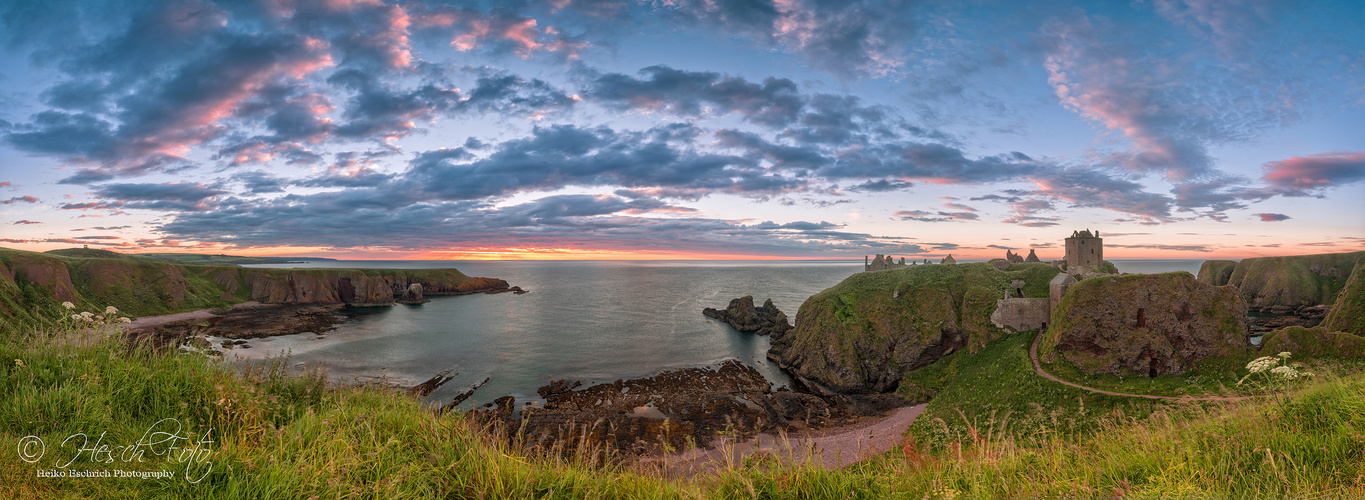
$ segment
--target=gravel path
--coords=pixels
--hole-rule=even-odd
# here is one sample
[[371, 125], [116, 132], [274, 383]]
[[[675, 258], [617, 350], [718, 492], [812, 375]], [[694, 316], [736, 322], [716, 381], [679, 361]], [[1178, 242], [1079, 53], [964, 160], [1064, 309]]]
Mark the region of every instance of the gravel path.
[[1095, 393], [1117, 396], [1135, 397], [1158, 400], [1203, 401], [1223, 401], [1232, 402], [1269, 396], [1265, 395], [1229, 397], [1217, 396], [1167, 396], [1136, 394], [1115, 392], [1087, 387], [1058, 378], [1044, 371], [1039, 363], [1038, 349], [1043, 333], [1039, 332], [1035, 337], [1029, 351], [1029, 355], [1036, 373], [1041, 376], [1050, 380], [1069, 386]]
[[723, 439], [711, 448], [690, 450], [661, 459], [651, 459], [662, 466], [664, 474], [669, 477], [688, 477], [716, 471], [731, 465], [741, 463], [745, 458], [758, 453], [770, 453], [789, 463], [812, 463], [824, 469], [842, 468], [887, 452], [900, 444], [907, 429], [924, 410], [927, 403], [914, 406], [898, 408], [888, 416], [871, 419], [849, 426], [789, 435], [760, 434], [754, 439], [737, 443]]

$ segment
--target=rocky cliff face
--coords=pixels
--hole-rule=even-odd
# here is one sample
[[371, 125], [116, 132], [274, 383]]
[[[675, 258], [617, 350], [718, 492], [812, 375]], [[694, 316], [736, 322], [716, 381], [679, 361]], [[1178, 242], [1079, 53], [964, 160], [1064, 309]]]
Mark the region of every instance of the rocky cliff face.
[[1234, 286], [1217, 287], [1201, 283], [1187, 272], [1161, 274], [1111, 276], [1086, 280], [1073, 285], [1056, 309], [1040, 346], [1043, 362], [1054, 362], [1065, 359], [1087, 373], [1151, 376], [1185, 372], [1204, 357], [1236, 354], [1250, 348], [1247, 333], [1247, 308]]
[[1012, 280], [1026, 281], [1025, 296], [1047, 297], [1047, 281], [1058, 272], [1046, 264], [1017, 264], [1005, 272], [985, 263], [918, 266], [875, 273], [857, 273], [837, 285], [809, 298], [798, 310], [795, 329], [782, 336], [774, 336], [768, 356], [811, 387], [837, 393], [870, 393], [891, 391], [897, 387], [904, 374], [927, 365], [958, 349], [976, 350], [1004, 332], [989, 321], [998, 300], [1003, 297]]
[[1365, 256], [1365, 251], [1360, 252], [1283, 257], [1265, 257], [1245, 259], [1237, 263], [1227, 282], [1238, 287], [1242, 296], [1250, 306], [1268, 307], [1277, 305], [1290, 306], [1329, 304], [1335, 301], [1358, 260]]
[[0, 291], [4, 291], [0, 306], [0, 314], [29, 321], [34, 310], [43, 316], [54, 317], [63, 313], [58, 304], [69, 300], [84, 309], [114, 306], [131, 315], [157, 314], [197, 308], [220, 307], [249, 299], [269, 304], [346, 304], [355, 306], [390, 305], [413, 284], [419, 285], [424, 295], [447, 295], [517, 291], [503, 280], [492, 278], [471, 278], [453, 269], [409, 270], [315, 269], [276, 269], [185, 265], [154, 259], [131, 257], [107, 258], [84, 258], [0, 249]]
[[1355, 264], [1354, 269], [1323, 322], [1322, 326], [1331, 331], [1345, 332], [1360, 336], [1365, 336], [1365, 256]]

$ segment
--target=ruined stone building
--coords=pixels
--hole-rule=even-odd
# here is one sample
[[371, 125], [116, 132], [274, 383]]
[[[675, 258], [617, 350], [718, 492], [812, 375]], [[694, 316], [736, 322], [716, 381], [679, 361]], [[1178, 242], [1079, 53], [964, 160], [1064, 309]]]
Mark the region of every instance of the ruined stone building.
[[905, 260], [902, 256], [898, 262], [894, 260], [893, 256], [884, 256], [878, 253], [875, 258], [869, 261], [865, 255], [865, 271], [877, 271], [905, 267], [906, 265]]
[[1088, 229], [1073, 233], [1071, 237], [1065, 239], [1065, 260], [1068, 270], [1076, 270], [1086, 266], [1100, 267], [1104, 263], [1102, 241], [1097, 230], [1093, 235]]

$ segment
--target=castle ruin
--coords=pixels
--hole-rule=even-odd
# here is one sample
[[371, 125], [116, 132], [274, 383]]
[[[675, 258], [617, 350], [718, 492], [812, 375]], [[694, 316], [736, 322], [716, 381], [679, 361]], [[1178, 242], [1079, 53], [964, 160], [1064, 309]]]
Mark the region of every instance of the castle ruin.
[[1065, 240], [1065, 257], [1066, 269], [1074, 272], [1085, 267], [1093, 267], [1098, 268], [1104, 265], [1102, 241], [1097, 230], [1094, 235], [1087, 229], [1077, 232], [1073, 231], [1073, 235]]

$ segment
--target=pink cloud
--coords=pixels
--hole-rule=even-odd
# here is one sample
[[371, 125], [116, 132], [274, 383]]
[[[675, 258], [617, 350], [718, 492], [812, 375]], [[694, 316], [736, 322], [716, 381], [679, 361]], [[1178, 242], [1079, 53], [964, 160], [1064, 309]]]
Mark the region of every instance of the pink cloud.
[[1284, 214], [1272, 213], [1256, 213], [1258, 214], [1251, 214], [1259, 217], [1262, 222], [1275, 222], [1282, 221], [1292, 218], [1289, 216]]
[[7, 187], [11, 186], [11, 182], [7, 181], [3, 181], [5, 182], [0, 182], [0, 187]]
[[35, 203], [40, 201], [40, 199], [29, 195], [18, 197], [14, 197], [4, 201], [0, 201], [0, 204], [6, 204], [6, 205], [20, 202], [27, 203]]
[[1263, 181], [1280, 188], [1316, 188], [1333, 186], [1365, 180], [1365, 152], [1332, 152], [1311, 155], [1292, 157], [1287, 159], [1269, 162], [1264, 165]]

